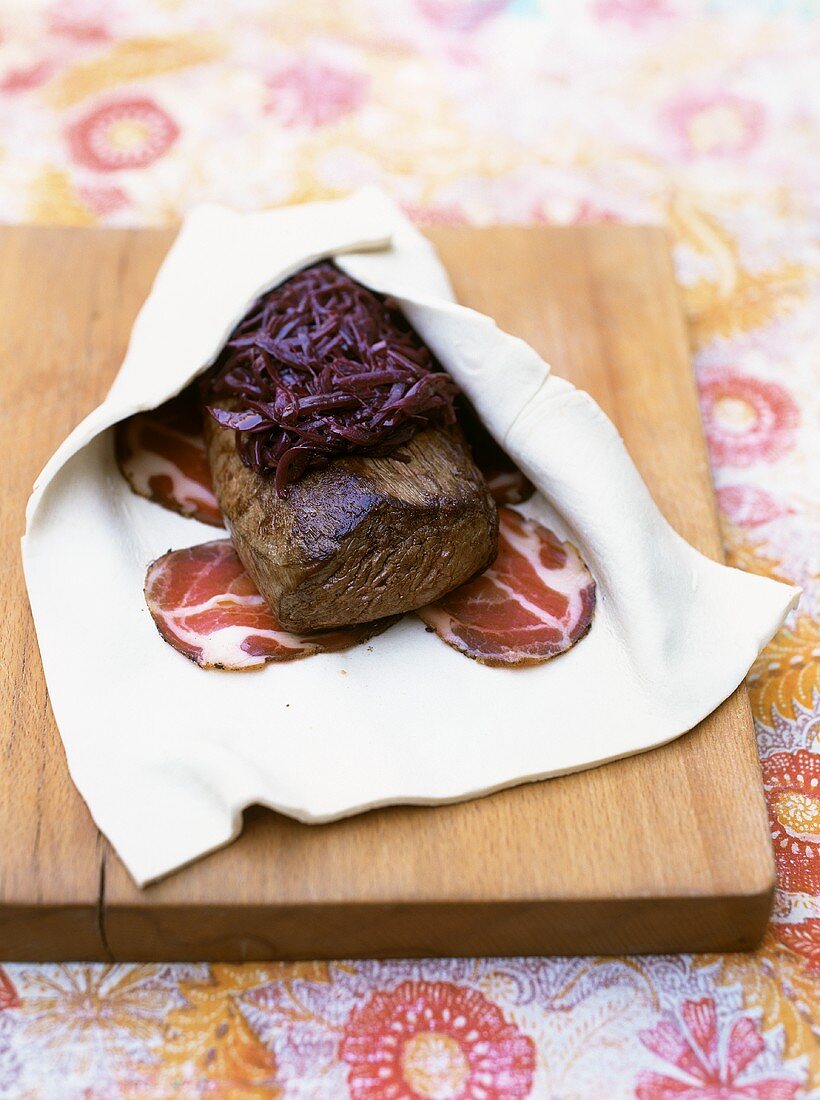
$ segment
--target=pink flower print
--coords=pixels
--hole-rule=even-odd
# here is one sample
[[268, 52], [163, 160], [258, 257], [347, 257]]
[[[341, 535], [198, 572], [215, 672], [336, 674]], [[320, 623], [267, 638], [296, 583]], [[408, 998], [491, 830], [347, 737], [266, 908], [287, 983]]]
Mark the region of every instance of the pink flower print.
[[52, 34], [64, 37], [80, 43], [99, 43], [111, 39], [111, 30], [109, 25], [107, 8], [111, 7], [110, 0], [60, 0], [51, 7], [48, 16], [48, 27]]
[[468, 224], [468, 219], [463, 209], [457, 203], [447, 203], [426, 205], [409, 202], [403, 202], [402, 208], [407, 217], [418, 224], [433, 226], [463, 226]]
[[706, 997], [699, 1001], [685, 1001], [681, 1007], [680, 1021], [663, 1020], [652, 1029], [640, 1033], [639, 1038], [645, 1047], [677, 1071], [672, 1075], [643, 1071], [639, 1074], [635, 1093], [637, 1100], [794, 1100], [799, 1086], [797, 1082], [784, 1078], [765, 1078], [747, 1074], [748, 1069], [764, 1049], [764, 1041], [753, 1021], [745, 1016], [733, 1021], [721, 1043], [718, 1031], [717, 1014], [714, 999]]
[[148, 167], [163, 155], [178, 137], [179, 129], [174, 120], [150, 98], [143, 96], [127, 96], [96, 106], [76, 120], [67, 130], [67, 137], [72, 159], [85, 167], [101, 172]]
[[501, 12], [506, 6], [508, 0], [416, 0], [417, 9], [431, 22], [443, 30], [459, 32], [471, 32], [487, 20]]
[[6, 1009], [19, 1007], [20, 1001], [17, 991], [10, 977], [4, 968], [0, 966], [0, 1011]]
[[0, 80], [0, 91], [7, 94], [12, 94], [27, 91], [43, 84], [52, 76], [55, 70], [55, 63], [49, 59], [41, 59], [29, 65], [7, 70]]
[[530, 1095], [535, 1067], [535, 1046], [531, 1038], [506, 1021], [500, 1009], [478, 991], [446, 982], [407, 981], [388, 991], [376, 991], [365, 1005], [351, 1011], [340, 1047], [340, 1058], [350, 1066], [348, 1084], [352, 1100], [521, 1100]]
[[742, 373], [733, 367], [719, 366], [706, 371], [699, 378], [700, 400], [706, 434], [713, 460], [719, 466], [747, 467], [757, 461], [775, 462], [793, 446], [795, 431], [799, 421], [799, 410], [789, 392], [778, 383], [758, 379]]
[[599, 19], [621, 20], [630, 26], [636, 29], [659, 18], [666, 18], [672, 14], [666, 0], [599, 0], [595, 5], [594, 10]]
[[737, 484], [723, 487], [718, 490], [717, 495], [720, 510], [734, 524], [745, 527], [753, 527], [768, 523], [777, 518], [788, 513], [789, 509], [780, 504], [766, 491], [753, 485]]
[[803, 956], [806, 961], [806, 969], [810, 974], [820, 976], [820, 918], [809, 918], [800, 923], [775, 924], [774, 928], [777, 939], [793, 951]]
[[620, 220], [615, 212], [588, 199], [585, 198], [579, 201], [577, 208], [572, 218], [572, 223], [581, 225], [586, 224], [596, 224], [604, 222], [616, 222]]
[[267, 81], [271, 94], [267, 109], [287, 127], [305, 126], [316, 129], [334, 124], [357, 109], [367, 98], [369, 82], [365, 73], [316, 58], [304, 57], [276, 71]]
[[82, 185], [77, 188], [79, 196], [88, 208], [95, 214], [102, 215], [113, 213], [118, 211], [129, 205], [130, 200], [127, 194], [122, 188], [115, 186]]
[[750, 151], [762, 136], [765, 120], [764, 108], [758, 102], [720, 91], [688, 91], [667, 105], [663, 119], [679, 143], [682, 154], [687, 157], [707, 156], [720, 157], [739, 157]]

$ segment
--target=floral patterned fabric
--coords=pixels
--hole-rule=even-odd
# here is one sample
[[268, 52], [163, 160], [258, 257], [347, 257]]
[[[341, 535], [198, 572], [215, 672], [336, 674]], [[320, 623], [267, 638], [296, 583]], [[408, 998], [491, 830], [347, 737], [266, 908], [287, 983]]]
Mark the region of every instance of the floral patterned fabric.
[[818, 473], [818, 102], [819, 8], [810, 0], [312, 0], [58, 0], [46, 4], [0, 0], [0, 215], [4, 220], [83, 225], [168, 224], [205, 197], [248, 209], [341, 194], [366, 181], [381, 182], [418, 221], [452, 223], [633, 221], [662, 223], [670, 234], [686, 303], [726, 543], [733, 564], [804, 585], [803, 604], [756, 664], [749, 679], [781, 886], [764, 948], [752, 956], [320, 963], [256, 966], [6, 966], [0, 973], [0, 1096], [58, 1098], [270, 1097], [409, 1100], [636, 1097], [640, 1100], [783, 1100], [820, 1095], [820, 630], [817, 617]]

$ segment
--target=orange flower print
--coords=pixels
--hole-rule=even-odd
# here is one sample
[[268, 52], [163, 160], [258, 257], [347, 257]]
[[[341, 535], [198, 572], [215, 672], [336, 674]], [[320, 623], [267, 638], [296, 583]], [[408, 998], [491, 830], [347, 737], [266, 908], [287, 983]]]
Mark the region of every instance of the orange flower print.
[[783, 890], [820, 894], [820, 755], [805, 749], [801, 749], [794, 753], [777, 753], [762, 762], [764, 789], [768, 806], [774, 850], [777, 863], [779, 885]]
[[671, 1064], [675, 1072], [669, 1075], [646, 1071], [639, 1073], [635, 1094], [638, 1100], [794, 1100], [800, 1084], [785, 1078], [758, 1077], [750, 1067], [764, 1049], [764, 1041], [753, 1020], [747, 1017], [736, 1018], [723, 1036], [719, 1035], [715, 1001], [708, 997], [698, 1001], [685, 1001], [681, 1007], [679, 1020], [663, 1020], [654, 1028], [640, 1033], [639, 1038], [644, 1046], [663, 1061]]
[[369, 81], [366, 75], [346, 66], [316, 58], [304, 57], [282, 68], [268, 78], [267, 84], [271, 94], [267, 109], [286, 127], [302, 126], [316, 129], [333, 124], [357, 109], [366, 99]]
[[[814, 701], [820, 690], [820, 620], [810, 615], [801, 615], [791, 626], [782, 628], [756, 660], [747, 680], [753, 711], [759, 722], [776, 726], [775, 714], [790, 721], [799, 720], [804, 713], [808, 717], [814, 708]], [[804, 747], [812, 742], [812, 736], [797, 745], [777, 743], [771, 747], [783, 748]]]
[[765, 121], [764, 109], [758, 102], [742, 98], [727, 91], [687, 91], [666, 106], [665, 122], [678, 142], [683, 156], [689, 158], [701, 156], [722, 157], [739, 157], [749, 152], [758, 142], [763, 132]]
[[178, 137], [179, 129], [173, 119], [150, 98], [142, 96], [128, 96], [95, 107], [68, 127], [67, 136], [71, 156], [80, 165], [101, 172], [148, 167], [163, 155]]
[[406, 981], [391, 991], [376, 992], [364, 1007], [351, 1011], [340, 1047], [340, 1058], [350, 1066], [348, 1082], [352, 1100], [518, 1100], [530, 1094], [535, 1066], [535, 1044], [504, 1018], [500, 1010], [476, 990], [444, 982]]
[[799, 923], [774, 924], [775, 937], [792, 951], [803, 956], [807, 961], [806, 968], [809, 973], [820, 976], [820, 918], [810, 918]]
[[746, 467], [757, 461], [775, 462], [793, 446], [795, 430], [799, 420], [798, 407], [786, 389], [777, 383], [758, 379], [744, 374], [732, 367], [720, 366], [706, 371], [699, 378], [700, 400], [706, 434], [713, 460], [719, 466]]

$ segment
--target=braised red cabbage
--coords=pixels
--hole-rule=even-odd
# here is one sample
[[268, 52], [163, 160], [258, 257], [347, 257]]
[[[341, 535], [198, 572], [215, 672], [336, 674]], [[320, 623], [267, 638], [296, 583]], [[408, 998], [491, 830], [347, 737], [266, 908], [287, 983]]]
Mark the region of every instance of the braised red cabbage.
[[244, 463], [261, 474], [274, 474], [277, 491], [284, 496], [288, 485], [309, 470], [346, 455], [388, 456], [429, 424], [453, 424], [457, 388], [391, 300], [371, 292], [341, 272], [332, 262], [321, 262], [303, 270], [256, 301], [230, 337], [217, 362], [206, 400], [209, 413], [222, 425], [235, 430], [238, 451]]

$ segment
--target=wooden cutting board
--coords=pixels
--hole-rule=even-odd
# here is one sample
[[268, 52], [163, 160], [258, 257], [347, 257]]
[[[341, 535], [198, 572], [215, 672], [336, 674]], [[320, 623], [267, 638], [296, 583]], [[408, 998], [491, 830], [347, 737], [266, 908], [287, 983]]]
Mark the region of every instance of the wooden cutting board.
[[[240, 960], [244, 959], [742, 950], [759, 942], [771, 907], [774, 874], [749, 706], [743, 688], [692, 732], [664, 748], [579, 774], [519, 787], [480, 800], [448, 807], [383, 809], [330, 825], [305, 826], [257, 807], [246, 812], [243, 836], [233, 845], [141, 892], [133, 884], [72, 786], [49, 706], [21, 573], [18, 545], [25, 501], [35, 475], [65, 435], [104, 395], [121, 360], [134, 316], [174, 235], [169, 231], [8, 228], [0, 231], [0, 368], [4, 407], [0, 443], [3, 567], [0, 588], [6, 628], [0, 699], [2, 766], [0, 817], [0, 959]], [[677, 530], [708, 556], [723, 556], [682, 313], [665, 236], [659, 229], [609, 226], [566, 228], [439, 229], [431, 233], [462, 302], [494, 316], [502, 327], [528, 340], [561, 374], [592, 393], [616, 423], [659, 506]]]

